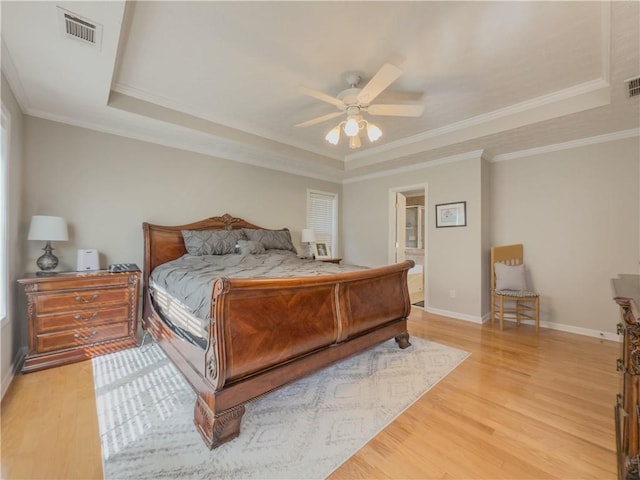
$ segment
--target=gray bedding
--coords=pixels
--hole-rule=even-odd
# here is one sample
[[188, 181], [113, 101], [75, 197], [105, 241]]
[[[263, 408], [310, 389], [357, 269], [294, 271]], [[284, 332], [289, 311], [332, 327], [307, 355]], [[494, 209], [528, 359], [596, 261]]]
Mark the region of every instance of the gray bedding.
[[187, 254], [178, 259], [163, 264], [154, 269], [150, 276], [151, 284], [160, 287], [179, 301], [196, 316], [202, 319], [208, 319], [210, 315], [212, 291], [214, 280], [219, 277], [236, 278], [281, 278], [315, 276], [363, 270], [365, 267], [346, 265], [340, 265], [318, 261], [300, 259], [293, 252], [280, 250], [268, 250], [263, 254], [247, 254], [207, 255], [195, 256]]

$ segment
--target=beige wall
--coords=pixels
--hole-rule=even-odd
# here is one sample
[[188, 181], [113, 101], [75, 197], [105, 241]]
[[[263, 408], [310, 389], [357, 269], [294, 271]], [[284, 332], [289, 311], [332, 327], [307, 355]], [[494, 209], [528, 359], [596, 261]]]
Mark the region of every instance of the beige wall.
[[[461, 318], [479, 321], [482, 315], [482, 293], [483, 286], [481, 248], [482, 243], [481, 230], [481, 160], [478, 154], [478, 158], [446, 164], [388, 176], [344, 184], [343, 221], [344, 257], [347, 262], [366, 265], [387, 265], [390, 246], [389, 228], [390, 220], [390, 190], [402, 187], [412, 187], [418, 184], [427, 184], [425, 212], [427, 229], [426, 282], [426, 304], [430, 310], [442, 313], [452, 313]], [[467, 227], [435, 228], [434, 216], [435, 204], [467, 201]], [[450, 296], [451, 290], [455, 291], [455, 299]]]
[[494, 244], [523, 243], [532, 286], [541, 294], [542, 321], [583, 329], [613, 333], [618, 319], [617, 309], [611, 297], [610, 278], [619, 273], [640, 273], [639, 260], [639, 203], [640, 152], [637, 138], [626, 139], [492, 164], [492, 211]]
[[23, 193], [21, 188], [22, 178], [23, 115], [11, 89], [3, 74], [2, 76], [1, 93], [3, 105], [10, 117], [10, 136], [8, 148], [7, 182], [8, 190], [7, 244], [8, 248], [8, 284], [7, 317], [0, 327], [0, 366], [1, 394], [4, 394], [10, 383], [21, 353], [20, 346], [24, 328], [24, 322], [19, 312], [18, 303], [20, 298], [16, 282], [22, 273], [19, 248], [20, 238], [19, 224], [22, 207]]
[[[308, 188], [341, 194], [341, 185], [192, 153], [31, 117], [27, 117], [26, 154], [26, 202], [23, 220], [27, 224], [31, 215], [38, 214], [64, 216], [69, 224], [70, 242], [54, 244], [60, 260], [60, 270], [73, 270], [76, 266], [76, 249], [96, 248], [101, 254], [101, 267], [111, 263], [135, 262], [142, 267], [143, 257], [142, 223], [183, 224], [226, 212], [268, 228], [289, 227], [294, 241], [299, 248], [301, 230], [306, 227], [306, 192]], [[42, 244], [25, 241], [24, 269], [34, 271], [36, 258], [41, 254]]]
[[492, 227], [493, 223], [492, 219], [491, 186], [491, 165], [488, 160], [483, 158], [481, 164], [481, 213], [482, 217], [481, 236], [482, 243], [480, 252], [481, 256], [481, 276], [483, 280], [481, 296], [481, 311], [485, 318], [490, 309], [490, 280], [491, 270], [490, 251], [492, 243]]
[[[346, 261], [370, 265], [387, 263], [389, 244], [389, 189], [427, 182], [427, 287], [426, 304], [428, 310], [474, 321], [486, 318], [489, 310], [489, 251], [491, 245], [523, 243], [531, 287], [541, 293], [541, 320], [551, 327], [586, 334], [614, 338], [617, 310], [611, 299], [609, 280], [618, 273], [640, 273], [640, 156], [638, 137], [501, 162], [490, 163], [482, 159], [456, 162], [389, 176], [348, 183], [344, 187], [344, 240]], [[435, 204], [467, 200], [468, 227], [436, 229], [433, 218]], [[457, 296], [451, 299], [450, 290], [455, 290]]]

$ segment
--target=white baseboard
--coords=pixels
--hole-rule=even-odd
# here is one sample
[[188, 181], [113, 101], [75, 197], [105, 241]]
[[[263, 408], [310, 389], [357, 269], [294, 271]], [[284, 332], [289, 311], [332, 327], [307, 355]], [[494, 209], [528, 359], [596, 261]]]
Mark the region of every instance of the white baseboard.
[[0, 398], [3, 398], [15, 376], [13, 369], [12, 369], [11, 373], [4, 378], [2, 379], [1, 388], [1, 396]]
[[0, 399], [4, 398], [4, 396], [8, 390], [15, 376], [23, 362], [26, 355], [27, 351], [26, 347], [22, 347], [18, 352], [12, 366], [10, 374], [3, 378], [1, 384]]
[[[563, 324], [545, 321], [540, 321], [540, 327], [571, 333], [619, 342], [622, 341], [622, 337], [616, 333], [606, 332]], [[430, 307], [425, 307], [426, 312], [479, 324], [489, 321], [491, 314], [487, 313], [481, 317], [472, 315], [438, 309]], [[525, 320], [520, 322], [524, 324], [535, 325], [534, 321]], [[505, 321], [515, 323], [514, 319], [505, 318]]]
[[[426, 306], [425, 309], [427, 312], [432, 313], [438, 315], [449, 317], [474, 323], [481, 324], [486, 320], [482, 317], [456, 312], [444, 310]], [[489, 317], [485, 315], [488, 318]]]
[[[606, 332], [563, 324], [555, 323], [556, 322], [541, 321], [540, 326], [542, 327], [560, 331], [598, 338], [619, 342], [622, 342], [622, 336], [611, 332]], [[520, 323], [535, 325], [535, 322], [527, 320]], [[506, 320], [514, 323], [515, 323], [515, 320]]]

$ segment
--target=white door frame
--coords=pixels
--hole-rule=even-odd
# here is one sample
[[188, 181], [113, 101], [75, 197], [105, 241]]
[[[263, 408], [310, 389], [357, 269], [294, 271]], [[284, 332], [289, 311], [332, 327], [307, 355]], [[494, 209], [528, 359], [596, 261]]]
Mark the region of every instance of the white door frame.
[[425, 310], [428, 305], [429, 296], [427, 294], [428, 275], [427, 270], [429, 264], [428, 259], [428, 236], [428, 220], [429, 216], [428, 211], [428, 183], [422, 183], [407, 186], [393, 187], [389, 189], [388, 234], [388, 263], [391, 264], [395, 263], [395, 256], [396, 252], [395, 248], [396, 238], [396, 193], [409, 191], [424, 190], [425, 204], [425, 218], [423, 246], [425, 254], [423, 269], [423, 275], [424, 283], [423, 288], [425, 300]]

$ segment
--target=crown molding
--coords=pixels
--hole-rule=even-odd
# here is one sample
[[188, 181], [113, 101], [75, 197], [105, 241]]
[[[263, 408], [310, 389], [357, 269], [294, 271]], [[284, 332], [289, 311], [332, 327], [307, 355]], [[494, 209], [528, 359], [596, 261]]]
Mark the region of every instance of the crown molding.
[[[601, 78], [558, 91], [483, 114], [457, 122], [377, 147], [368, 150], [373, 153], [391, 150], [400, 146], [407, 145], [453, 132], [484, 124], [499, 119], [516, 114], [523, 113], [534, 109], [588, 93], [611, 86]], [[364, 152], [358, 152], [347, 156], [346, 161], [356, 160], [368, 154]]]
[[602, 79], [596, 79], [566, 89], [542, 96], [442, 127], [435, 129], [363, 152], [356, 153], [346, 156], [346, 170], [367, 166], [466, 141], [578, 112], [605, 105], [610, 104], [610, 84]]
[[282, 136], [278, 136], [245, 122], [231, 123], [221, 119], [212, 117], [209, 113], [199, 110], [197, 106], [192, 105], [181, 102], [134, 87], [118, 82], [112, 87], [112, 91], [116, 92], [122, 95], [146, 102], [195, 117], [209, 123], [212, 128], [221, 127], [228, 129], [234, 129], [248, 135], [253, 135], [269, 141], [277, 142], [288, 147], [302, 149], [309, 152], [335, 160], [343, 162], [344, 158], [340, 155], [333, 153], [329, 153], [312, 145], [296, 142]]
[[596, 136], [579, 139], [571, 141], [548, 145], [541, 147], [501, 154], [496, 155], [487, 159], [491, 162], [499, 162], [512, 160], [564, 150], [577, 148], [585, 146], [614, 141], [640, 136], [640, 128], [635, 128]]
[[17, 101], [23, 113], [28, 113], [30, 106], [29, 100], [17, 70], [3, 38], [1, 40], [1, 56], [2, 60], [1, 65], [1, 69], [6, 78]]
[[[190, 138], [178, 139], [158, 134], [147, 134], [135, 132], [130, 129], [102, 125], [53, 114], [44, 111], [32, 110], [27, 114], [43, 119], [78, 127], [149, 143], [205, 155], [211, 157], [250, 165], [258, 167], [335, 183], [340, 183], [342, 179], [342, 172], [338, 170], [334, 173], [326, 167], [324, 172], [320, 172], [308, 167], [297, 165], [285, 157], [280, 156], [232, 142], [223, 139], [198, 137], [194, 135]], [[202, 144], [202, 139], [209, 142]]]
[[423, 169], [451, 163], [479, 158], [492, 163], [513, 160], [558, 151], [579, 148], [585, 146], [637, 137], [640, 137], [640, 128], [635, 128], [586, 138], [519, 151], [512, 152], [503, 154], [493, 155], [486, 150], [477, 150], [420, 163], [392, 169], [352, 177], [342, 180], [342, 184], [348, 184]]
[[348, 184], [378, 178], [429, 168], [462, 161], [485, 158], [484, 150], [475, 150], [467, 152], [420, 163], [410, 165], [362, 175], [348, 178], [342, 180], [342, 184]]

